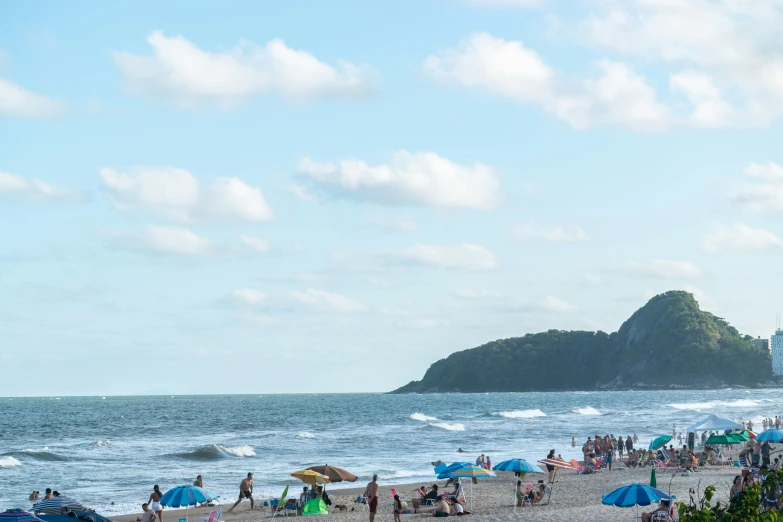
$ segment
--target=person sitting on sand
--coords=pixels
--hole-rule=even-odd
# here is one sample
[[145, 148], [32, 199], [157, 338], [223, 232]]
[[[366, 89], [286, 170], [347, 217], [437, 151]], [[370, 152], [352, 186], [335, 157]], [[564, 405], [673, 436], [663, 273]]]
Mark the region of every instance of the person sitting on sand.
[[595, 454], [593, 453], [589, 453], [585, 459], [585, 464], [590, 473], [594, 472], [596, 467], [596, 463]]
[[310, 501], [309, 496], [308, 487], [304, 486], [299, 498], [300, 503], [305, 504], [309, 499]]
[[147, 503], [143, 503], [141, 507], [143, 512], [141, 517], [137, 517], [136, 522], [154, 522], [156, 518], [155, 512], [151, 509], [149, 507]]
[[631, 449], [629, 454], [628, 452], [628, 458], [624, 461], [625, 465], [631, 468], [635, 468], [638, 464], [638, 455], [636, 451]]
[[743, 485], [742, 476], [738, 475], [734, 478], [733, 484], [730, 489], [730, 500], [737, 496], [741, 493], [743, 489]]
[[439, 495], [438, 492], [438, 488], [437, 484], [433, 484], [432, 489], [428, 493], [426, 487], [422, 487], [421, 489], [424, 494], [421, 499], [413, 499], [412, 503], [414, 508], [415, 509], [430, 502], [436, 501]]
[[658, 508], [651, 512], [647, 512], [643, 513], [641, 518], [642, 522], [651, 522], [652, 518], [655, 513], [666, 513], [668, 517], [670, 506], [670, 500], [661, 500], [660, 504], [659, 504]]
[[532, 506], [542, 500], [546, 492], [546, 486], [543, 484], [539, 484], [538, 490], [531, 491], [528, 497]]
[[516, 503], [517, 507], [521, 507], [523, 504], [525, 498], [527, 497], [528, 493], [523, 487], [523, 484], [521, 480], [517, 480], [516, 493]]

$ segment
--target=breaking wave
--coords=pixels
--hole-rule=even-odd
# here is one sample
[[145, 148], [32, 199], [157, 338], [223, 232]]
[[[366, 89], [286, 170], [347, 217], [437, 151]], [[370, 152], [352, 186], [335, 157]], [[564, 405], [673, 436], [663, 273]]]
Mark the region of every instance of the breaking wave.
[[4, 456], [15, 457], [27, 457], [35, 460], [61, 462], [69, 460], [65, 457], [52, 452], [46, 448], [39, 451], [35, 450], [24, 450], [5, 453]]
[[215, 444], [201, 447], [189, 452], [184, 452], [173, 454], [177, 457], [193, 460], [214, 460], [223, 458], [238, 457], [251, 457], [257, 455], [251, 446], [220, 446]]
[[506, 418], [512, 418], [516, 419], [523, 418], [529, 418], [544, 417], [547, 415], [539, 409], [534, 409], [532, 410], [520, 410], [504, 412], [497, 412], [490, 414], [493, 416], [498, 416]]
[[747, 399], [740, 399], [732, 401], [716, 401], [704, 402], [682, 403], [675, 403], [667, 404], [667, 406], [680, 410], [699, 410], [710, 409], [718, 407], [746, 407], [748, 408], [757, 406], [762, 401]]
[[308, 439], [315, 439], [316, 437], [315, 435], [309, 432], [305, 431], [297, 433], [297, 438]]
[[4, 457], [0, 457], [0, 468], [11, 467], [21, 466], [21, 462], [15, 458], [11, 456], [6, 456]]
[[417, 473], [413, 471], [407, 470], [397, 470], [388, 473], [380, 474], [379, 479], [385, 480], [394, 479], [407, 478], [419, 475], [422, 473]]
[[417, 412], [415, 412], [409, 416], [410, 419], [425, 422], [438, 420], [436, 417], [428, 416], [424, 414]]
[[465, 431], [465, 425], [461, 423], [449, 423], [441, 422], [439, 423], [432, 423], [427, 425], [428, 427], [450, 431]]
[[587, 407], [571, 409], [572, 413], [583, 415], [602, 415], [599, 411], [594, 408], [587, 406]]

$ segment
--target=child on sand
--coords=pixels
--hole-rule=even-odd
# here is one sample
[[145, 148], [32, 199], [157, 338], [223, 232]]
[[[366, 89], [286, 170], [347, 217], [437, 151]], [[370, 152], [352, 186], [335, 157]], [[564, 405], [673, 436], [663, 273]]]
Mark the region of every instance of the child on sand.
[[400, 517], [402, 510], [402, 504], [399, 495], [394, 495], [394, 512], [393, 510], [394, 516], [394, 522], [401, 522], [401, 517]]

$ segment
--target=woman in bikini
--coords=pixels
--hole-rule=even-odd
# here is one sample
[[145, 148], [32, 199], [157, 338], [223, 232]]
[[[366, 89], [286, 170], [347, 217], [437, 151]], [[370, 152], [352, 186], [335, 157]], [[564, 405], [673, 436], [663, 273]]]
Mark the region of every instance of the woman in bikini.
[[154, 485], [153, 491], [150, 496], [148, 502], [150, 508], [157, 516], [160, 522], [162, 522], [162, 513], [163, 507], [160, 501], [162, 497], [162, 493], [161, 493], [158, 485]]

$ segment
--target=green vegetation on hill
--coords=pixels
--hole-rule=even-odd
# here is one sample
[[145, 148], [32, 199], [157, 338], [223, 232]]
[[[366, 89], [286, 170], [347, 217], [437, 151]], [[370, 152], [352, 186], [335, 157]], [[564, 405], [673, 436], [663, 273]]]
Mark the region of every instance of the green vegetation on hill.
[[682, 291], [670, 291], [654, 297], [627, 320], [616, 333], [551, 330], [547, 332], [494, 341], [479, 347], [457, 352], [431, 365], [421, 381], [414, 381], [399, 389], [395, 393], [447, 391], [473, 392], [557, 390], [587, 390], [601, 388], [633, 388], [655, 386], [718, 386], [722, 384], [752, 385], [768, 381], [771, 377], [770, 354], [756, 347], [749, 336], [743, 336], [724, 320], [700, 309], [692, 294]]

